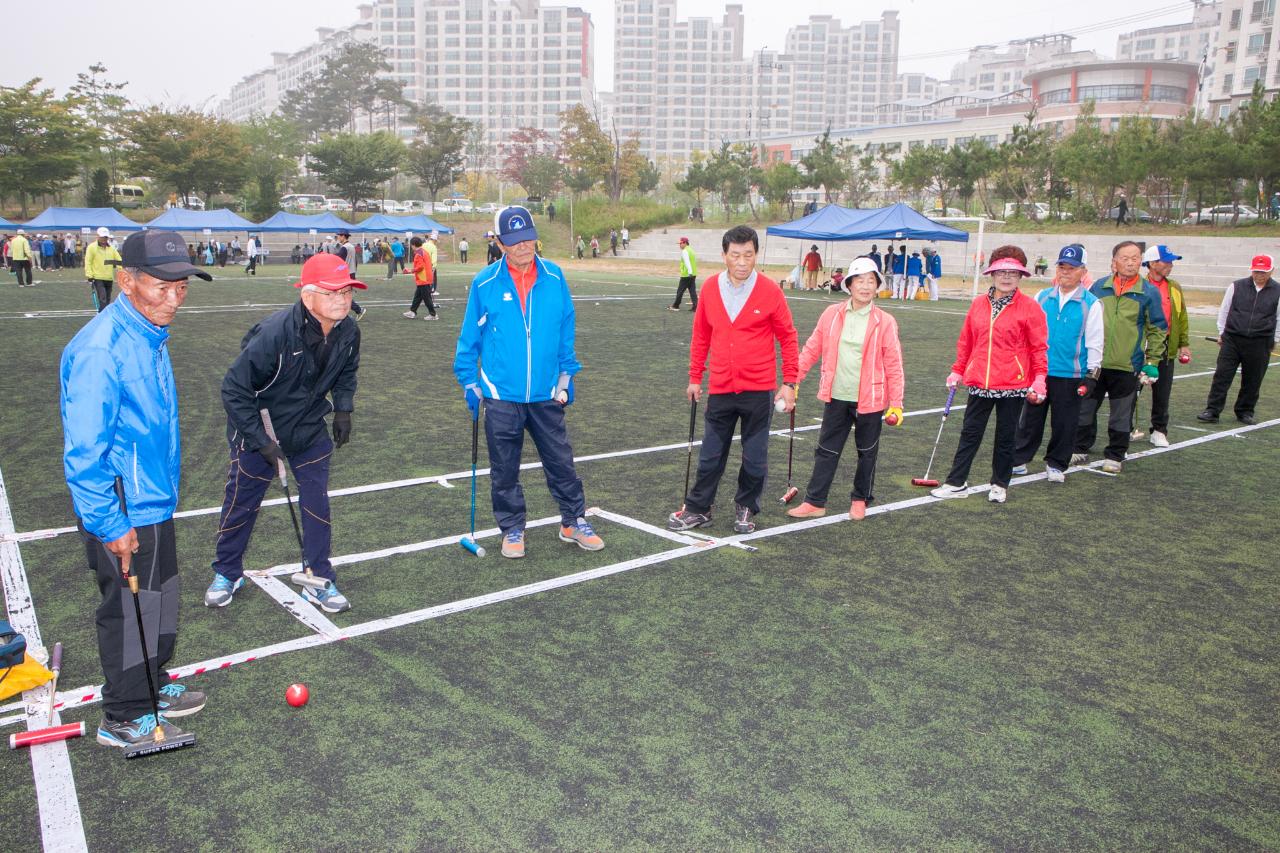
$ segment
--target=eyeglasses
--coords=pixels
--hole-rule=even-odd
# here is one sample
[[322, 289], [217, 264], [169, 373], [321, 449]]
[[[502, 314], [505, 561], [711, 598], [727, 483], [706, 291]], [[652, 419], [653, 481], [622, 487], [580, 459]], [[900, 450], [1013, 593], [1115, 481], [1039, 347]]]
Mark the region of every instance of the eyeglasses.
[[322, 289], [314, 291], [320, 295], [332, 298], [352, 298], [354, 294], [354, 288], [347, 287], [340, 290], [333, 291]]

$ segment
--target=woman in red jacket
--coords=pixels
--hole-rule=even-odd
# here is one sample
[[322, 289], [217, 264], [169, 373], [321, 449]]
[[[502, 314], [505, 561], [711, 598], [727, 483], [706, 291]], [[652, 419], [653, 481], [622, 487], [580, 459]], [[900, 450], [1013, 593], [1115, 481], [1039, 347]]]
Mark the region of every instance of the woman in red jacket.
[[984, 272], [993, 282], [986, 295], [977, 297], [970, 307], [957, 342], [957, 356], [946, 383], [951, 389], [962, 383], [970, 390], [960, 439], [947, 481], [930, 493], [938, 498], [960, 498], [968, 496], [968, 473], [980, 445], [992, 410], [996, 410], [996, 429], [992, 479], [987, 500], [1003, 504], [1012, 473], [1016, 428], [1024, 400], [1036, 406], [1045, 400], [1047, 368], [1047, 320], [1037, 301], [1019, 290], [1020, 279], [1031, 276], [1024, 251], [1015, 246], [1003, 246], [991, 252], [991, 262]]
[[800, 354], [798, 382], [822, 359], [817, 397], [826, 403], [813, 468], [803, 504], [788, 511], [789, 516], [799, 518], [824, 516], [828, 494], [844, 447], [852, 428], [858, 457], [848, 517], [854, 520], [863, 519], [872, 493], [882, 421], [901, 426], [904, 379], [901, 348], [895, 319], [872, 304], [884, 280], [874, 262], [864, 257], [853, 260], [845, 283], [851, 298], [826, 308]]

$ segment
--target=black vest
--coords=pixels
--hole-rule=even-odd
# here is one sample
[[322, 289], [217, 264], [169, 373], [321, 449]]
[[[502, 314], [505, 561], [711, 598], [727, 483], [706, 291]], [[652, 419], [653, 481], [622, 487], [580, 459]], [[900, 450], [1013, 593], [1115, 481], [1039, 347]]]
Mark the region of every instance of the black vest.
[[1274, 337], [1277, 324], [1277, 309], [1280, 304], [1280, 285], [1272, 278], [1259, 292], [1250, 276], [1233, 282], [1234, 291], [1225, 324], [1225, 332], [1245, 337]]

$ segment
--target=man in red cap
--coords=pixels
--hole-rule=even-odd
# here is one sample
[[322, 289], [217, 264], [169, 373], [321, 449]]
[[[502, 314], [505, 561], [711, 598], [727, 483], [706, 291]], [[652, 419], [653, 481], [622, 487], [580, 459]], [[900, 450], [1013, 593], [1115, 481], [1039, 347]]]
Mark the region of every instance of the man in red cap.
[[1227, 394], [1237, 369], [1241, 368], [1242, 382], [1233, 411], [1240, 422], [1249, 425], [1256, 424], [1255, 408], [1270, 356], [1280, 348], [1280, 326], [1276, 323], [1280, 301], [1280, 284], [1272, 278], [1273, 260], [1270, 255], [1260, 254], [1252, 259], [1250, 277], [1235, 280], [1226, 290], [1219, 311], [1217, 323], [1220, 349], [1206, 407], [1196, 418], [1201, 422], [1216, 423], [1226, 404]]
[[691, 310], [696, 311], [698, 299], [696, 284], [697, 263], [696, 258], [687, 237], [680, 237], [678, 243], [680, 251], [680, 275], [677, 292], [673, 303], [668, 310], [679, 311], [683, 294], [687, 289], [691, 300]]
[[[350, 609], [349, 601], [338, 591], [330, 556], [331, 529], [328, 484], [331, 454], [350, 439], [361, 335], [351, 314], [354, 289], [367, 290], [365, 283], [352, 278], [347, 263], [336, 255], [324, 253], [313, 256], [302, 266], [299, 303], [268, 316], [252, 328], [242, 341], [241, 351], [224, 378], [221, 393], [226, 414], [230, 461], [214, 559], [215, 578], [205, 594], [206, 606], [225, 607], [244, 583], [242, 561], [263, 498], [282, 461], [291, 466], [301, 511], [304, 556], [315, 576], [328, 582], [324, 589], [304, 585], [301, 597], [331, 614]], [[324, 418], [332, 411], [332, 442]]]

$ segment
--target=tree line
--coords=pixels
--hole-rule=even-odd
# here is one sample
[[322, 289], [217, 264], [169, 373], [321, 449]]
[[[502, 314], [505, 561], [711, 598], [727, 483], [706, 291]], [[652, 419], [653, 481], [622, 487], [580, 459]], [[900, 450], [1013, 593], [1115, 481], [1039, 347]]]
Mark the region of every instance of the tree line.
[[[284, 96], [279, 112], [236, 124], [195, 109], [134, 105], [125, 92], [128, 83], [113, 81], [104, 65], [94, 64], [60, 98], [37, 78], [17, 86], [0, 88], [0, 203], [16, 203], [25, 219], [33, 202], [83, 191], [85, 206], [111, 207], [110, 186], [141, 177], [184, 201], [192, 196], [238, 195], [247, 213], [262, 219], [277, 211], [280, 197], [302, 173], [318, 178], [333, 194], [350, 201], [379, 196], [385, 183], [399, 174], [415, 178], [432, 200], [467, 174], [497, 169], [504, 179], [521, 185], [531, 195], [548, 196], [563, 189], [582, 194], [598, 189], [615, 201], [626, 191], [647, 193], [658, 185], [657, 167], [639, 154], [639, 142], [609, 131], [581, 104], [561, 114], [559, 135], [527, 127], [515, 131], [501, 153], [491, 150], [482, 127], [433, 104], [413, 104], [404, 99], [400, 84], [382, 75], [391, 69], [379, 47], [358, 41], [329, 57], [317, 73]], [[416, 129], [411, 142], [402, 140], [395, 129], [406, 113]]]

